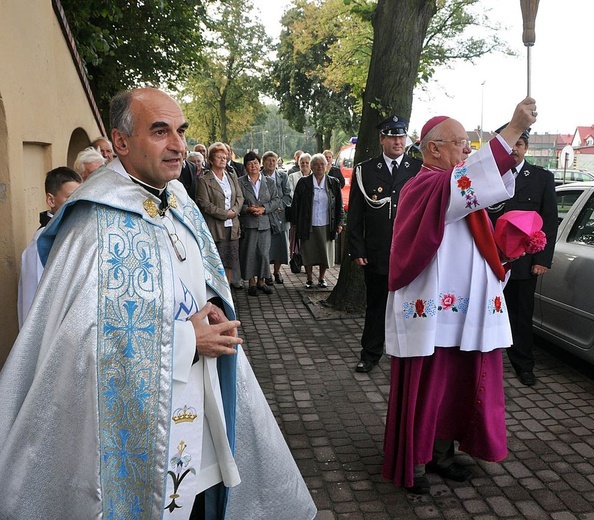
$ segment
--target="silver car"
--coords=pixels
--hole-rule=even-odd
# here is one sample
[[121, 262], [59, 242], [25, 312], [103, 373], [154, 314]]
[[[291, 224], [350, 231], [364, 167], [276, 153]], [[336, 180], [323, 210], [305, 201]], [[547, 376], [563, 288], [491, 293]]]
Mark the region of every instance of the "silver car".
[[554, 176], [556, 186], [557, 185], [575, 182], [581, 182], [594, 181], [594, 173], [584, 170], [569, 169], [565, 170], [561, 169], [550, 169]]
[[594, 182], [580, 182], [556, 187], [559, 218], [559, 227], [552, 268], [538, 280], [535, 298], [534, 327], [537, 334], [588, 361], [594, 364]]

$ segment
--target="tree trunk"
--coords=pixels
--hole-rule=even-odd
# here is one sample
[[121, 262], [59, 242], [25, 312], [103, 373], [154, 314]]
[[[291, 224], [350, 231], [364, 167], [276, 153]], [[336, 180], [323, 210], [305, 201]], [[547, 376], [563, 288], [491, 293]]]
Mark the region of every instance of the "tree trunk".
[[[373, 16], [374, 38], [369, 71], [364, 96], [364, 102], [355, 157], [355, 164], [371, 157], [379, 155], [380, 149], [378, 133], [375, 127], [385, 118], [395, 114], [409, 120], [411, 112], [413, 94], [422, 48], [430, 20], [436, 14], [436, 0], [379, 0], [378, 4]], [[326, 303], [339, 310], [364, 309], [366, 298], [363, 271], [350, 260], [348, 242], [345, 257], [342, 262], [337, 283]]]
[[372, 19], [374, 38], [369, 70], [363, 102], [363, 107], [355, 158], [356, 163], [373, 156], [379, 155], [380, 147], [376, 125], [387, 117], [395, 114], [409, 120], [412, 106], [412, 99], [422, 48], [430, 20], [436, 14], [436, 2], [425, 0], [379, 0]]
[[364, 277], [362, 268], [356, 265], [350, 258], [348, 240], [348, 224], [345, 230], [346, 236], [343, 237], [346, 241], [344, 253], [341, 263], [338, 280], [336, 285], [329, 296], [325, 301], [325, 304], [337, 310], [348, 312], [364, 312], [366, 305], [366, 298]]
[[221, 131], [220, 134], [220, 140], [224, 143], [228, 143], [227, 129], [226, 96], [226, 90], [224, 90], [219, 101], [219, 111]]
[[326, 128], [324, 132], [323, 146], [323, 150], [330, 149], [331, 149], [332, 128]]

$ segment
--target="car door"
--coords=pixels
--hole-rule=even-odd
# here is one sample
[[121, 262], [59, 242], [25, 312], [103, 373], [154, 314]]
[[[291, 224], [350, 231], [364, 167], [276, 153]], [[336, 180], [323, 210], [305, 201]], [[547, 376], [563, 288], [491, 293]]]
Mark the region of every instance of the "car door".
[[560, 224], [552, 268], [538, 280], [536, 299], [535, 326], [548, 338], [583, 357], [591, 349], [594, 342], [594, 187], [571, 187], [571, 189], [557, 188], [557, 196]]

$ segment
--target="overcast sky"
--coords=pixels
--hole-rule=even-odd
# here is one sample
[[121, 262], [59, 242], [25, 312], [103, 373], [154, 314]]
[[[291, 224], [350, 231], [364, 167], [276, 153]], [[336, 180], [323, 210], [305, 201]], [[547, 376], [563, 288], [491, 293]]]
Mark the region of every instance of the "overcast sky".
[[[539, 117], [532, 130], [539, 133], [573, 133], [576, 126], [594, 125], [594, 104], [592, 100], [594, 89], [594, 64], [591, 56], [594, 27], [594, 1], [590, 0], [541, 0], [536, 20], [536, 42], [532, 49], [532, 67], [531, 94], [537, 100]], [[439, 69], [425, 92], [415, 92], [409, 130], [418, 132], [426, 120], [435, 115], [448, 115], [457, 119], [469, 130], [478, 127], [482, 121], [485, 132], [494, 130], [510, 119], [515, 105], [527, 94], [527, 70], [526, 49], [522, 42], [522, 18], [519, 0], [484, 1], [491, 9], [490, 19], [500, 21], [504, 28], [499, 36], [517, 52], [517, 58], [495, 54], [479, 59], [475, 65], [459, 64], [453, 70]], [[271, 37], [278, 37], [280, 30], [280, 18], [290, 0], [253, 0], [262, 12], [262, 20]]]

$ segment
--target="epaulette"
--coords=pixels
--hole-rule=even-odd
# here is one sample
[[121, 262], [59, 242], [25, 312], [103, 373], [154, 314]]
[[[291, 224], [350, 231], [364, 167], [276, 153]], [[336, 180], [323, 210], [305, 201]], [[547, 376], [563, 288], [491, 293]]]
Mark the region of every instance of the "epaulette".
[[372, 161], [378, 158], [369, 158], [355, 165], [355, 168], [363, 165]]

